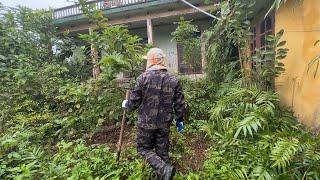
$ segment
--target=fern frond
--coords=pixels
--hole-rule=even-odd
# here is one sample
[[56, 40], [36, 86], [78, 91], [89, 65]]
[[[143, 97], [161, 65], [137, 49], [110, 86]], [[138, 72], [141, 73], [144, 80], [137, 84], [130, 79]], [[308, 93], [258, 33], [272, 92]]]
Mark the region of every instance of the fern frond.
[[234, 177], [231, 179], [236, 179], [243, 180], [248, 179], [247, 172], [244, 168], [243, 166], [241, 169], [237, 169], [233, 170], [234, 171], [230, 174]]
[[282, 139], [275, 143], [275, 145], [271, 150], [270, 158], [273, 162], [272, 167], [277, 167], [278, 169], [282, 169], [282, 170], [289, 166], [291, 162], [294, 157], [299, 151], [300, 150], [299, 145], [299, 140], [295, 138], [291, 138], [293, 139]]
[[219, 120], [223, 118], [223, 114], [226, 108], [227, 108], [224, 103], [220, 102], [218, 102], [216, 106], [213, 108], [212, 108], [210, 112], [211, 112], [211, 114], [210, 119], [213, 120]]
[[260, 166], [257, 166], [253, 169], [252, 173], [252, 177], [253, 175], [254, 179], [261, 180], [271, 180], [273, 179], [271, 175], [264, 167]]
[[307, 149], [305, 153], [305, 157], [306, 156], [304, 160], [304, 163], [309, 164], [314, 164], [316, 162], [320, 163], [320, 152], [318, 152], [312, 149]]
[[251, 113], [241, 121], [237, 123], [237, 130], [234, 136], [234, 138], [237, 138], [241, 131], [243, 132], [244, 136], [248, 136], [247, 135], [248, 132], [252, 137], [253, 135], [253, 131], [256, 132], [257, 132], [259, 128], [263, 128], [262, 127], [261, 123], [265, 121], [263, 117], [258, 116], [254, 113]]

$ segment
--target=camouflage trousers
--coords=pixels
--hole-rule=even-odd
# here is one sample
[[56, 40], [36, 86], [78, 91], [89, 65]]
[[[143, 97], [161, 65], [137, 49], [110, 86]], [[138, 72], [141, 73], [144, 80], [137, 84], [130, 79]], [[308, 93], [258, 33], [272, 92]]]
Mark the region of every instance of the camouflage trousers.
[[149, 129], [139, 128], [138, 126], [137, 133], [137, 150], [145, 159], [156, 172], [159, 175], [161, 175], [163, 170], [166, 165], [166, 164], [170, 163], [169, 156], [169, 147], [170, 145], [169, 140], [169, 136], [170, 132], [169, 128], [157, 129]]

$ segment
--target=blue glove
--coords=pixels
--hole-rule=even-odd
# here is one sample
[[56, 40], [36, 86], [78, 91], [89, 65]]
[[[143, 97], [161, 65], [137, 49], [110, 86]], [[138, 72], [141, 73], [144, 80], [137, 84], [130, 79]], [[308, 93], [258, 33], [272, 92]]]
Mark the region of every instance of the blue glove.
[[183, 121], [179, 118], [176, 119], [176, 124], [177, 130], [179, 133], [183, 133], [182, 132], [184, 128], [184, 124]]

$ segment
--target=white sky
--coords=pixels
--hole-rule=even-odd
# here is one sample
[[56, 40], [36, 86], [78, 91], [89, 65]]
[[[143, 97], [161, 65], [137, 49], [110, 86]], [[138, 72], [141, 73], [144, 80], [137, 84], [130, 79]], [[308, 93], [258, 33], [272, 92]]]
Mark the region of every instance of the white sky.
[[33, 9], [38, 9], [43, 8], [48, 9], [49, 7], [56, 8], [62, 7], [74, 4], [73, 2], [67, 2], [67, 0], [0, 0], [1, 3], [5, 6], [15, 7], [15, 6], [19, 5], [26, 6]]

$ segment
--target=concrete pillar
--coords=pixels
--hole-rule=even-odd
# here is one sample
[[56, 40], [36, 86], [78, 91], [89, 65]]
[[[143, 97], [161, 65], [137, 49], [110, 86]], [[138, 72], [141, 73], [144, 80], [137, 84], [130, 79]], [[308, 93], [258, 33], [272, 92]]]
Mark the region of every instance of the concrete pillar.
[[200, 44], [201, 42], [201, 55], [202, 67], [202, 71], [203, 75], [205, 73], [205, 69], [207, 64], [207, 58], [206, 60], [207, 51], [206, 53], [207, 49], [206, 42], [204, 35], [204, 33], [202, 34], [200, 40], [201, 38]]
[[149, 44], [153, 44], [154, 43], [153, 38], [153, 32], [152, 23], [151, 19], [147, 19], [147, 30], [148, 42]]

